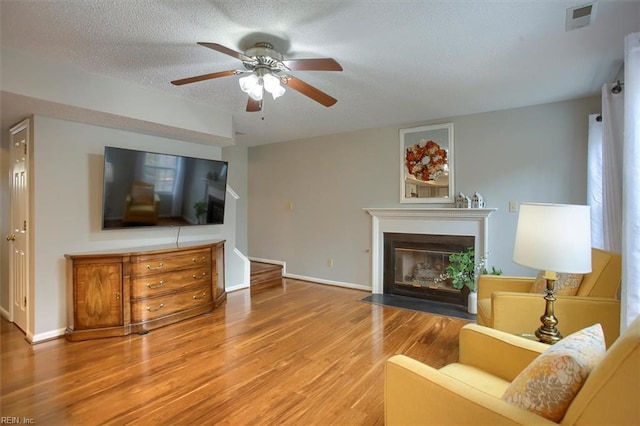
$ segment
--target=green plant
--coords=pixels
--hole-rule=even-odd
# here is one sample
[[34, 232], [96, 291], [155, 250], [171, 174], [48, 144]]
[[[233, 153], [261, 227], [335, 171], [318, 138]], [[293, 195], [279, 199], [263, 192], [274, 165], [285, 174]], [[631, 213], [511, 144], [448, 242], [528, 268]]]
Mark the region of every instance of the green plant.
[[476, 274], [475, 257], [475, 252], [474, 248], [470, 247], [459, 253], [454, 253], [449, 256], [449, 263], [445, 270], [446, 278], [450, 278], [454, 288], [461, 289], [466, 286], [472, 291], [475, 291]]
[[503, 273], [504, 272], [500, 269], [496, 269], [495, 265], [494, 267], [493, 265], [490, 272], [485, 268], [483, 270], [483, 275], [502, 275]]
[[193, 207], [196, 215], [196, 217], [200, 217], [207, 213], [207, 203], [204, 201], [197, 201], [199, 202], [194, 203]]
[[486, 255], [480, 257], [477, 266], [475, 259], [475, 251], [473, 247], [469, 247], [463, 251], [458, 253], [454, 253], [449, 256], [449, 264], [445, 269], [445, 273], [440, 276], [438, 280], [443, 280], [450, 279], [454, 288], [461, 289], [466, 286], [470, 291], [475, 292], [476, 290], [477, 279], [480, 274], [484, 274], [501, 275], [503, 271], [492, 266], [490, 274], [485, 267]]

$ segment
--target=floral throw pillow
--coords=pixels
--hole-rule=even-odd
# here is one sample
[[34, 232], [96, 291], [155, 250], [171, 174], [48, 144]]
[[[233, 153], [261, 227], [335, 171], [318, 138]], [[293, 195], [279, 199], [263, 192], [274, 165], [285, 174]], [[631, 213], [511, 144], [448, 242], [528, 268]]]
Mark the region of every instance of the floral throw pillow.
[[546, 350], [541, 354], [514, 379], [505, 392], [502, 399], [512, 404], [533, 412], [555, 422], [560, 422], [569, 406], [592, 370], [603, 358], [606, 350], [603, 332], [600, 324], [596, 324], [568, 336]]
[[[576, 295], [584, 276], [583, 274], [559, 273], [557, 275], [557, 279], [554, 285], [555, 295], [561, 295], [574, 296]], [[544, 277], [544, 271], [540, 271], [537, 275], [530, 291], [532, 293], [544, 293], [546, 289], [546, 280]]]

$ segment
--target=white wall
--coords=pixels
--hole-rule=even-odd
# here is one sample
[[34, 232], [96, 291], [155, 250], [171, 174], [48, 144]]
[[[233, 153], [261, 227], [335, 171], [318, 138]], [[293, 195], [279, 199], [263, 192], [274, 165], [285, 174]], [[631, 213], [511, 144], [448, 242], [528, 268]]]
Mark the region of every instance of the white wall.
[[228, 176], [228, 185], [232, 187], [239, 196], [237, 203], [236, 222], [237, 226], [236, 235], [236, 246], [242, 253], [248, 253], [247, 222], [247, 172], [248, 148], [241, 146], [222, 147], [222, 159], [229, 162], [230, 166]]
[[[31, 230], [34, 240], [31, 253], [35, 263], [28, 297], [33, 301], [35, 315], [26, 336], [36, 341], [62, 334], [66, 326], [66, 283], [64, 254], [128, 247], [138, 247], [155, 244], [174, 243], [179, 229], [171, 228], [117, 230], [101, 231], [101, 222], [103, 150], [105, 145], [215, 159], [221, 159], [221, 148], [186, 142], [38, 116], [34, 116], [34, 167], [31, 188], [35, 195], [35, 204], [31, 206], [33, 224]], [[181, 228], [179, 241], [210, 239], [235, 239], [234, 233], [235, 219], [225, 216], [226, 225]], [[7, 290], [8, 281], [3, 270], [2, 288], [2, 309], [8, 309]], [[233, 252], [234, 247], [225, 246], [227, 253]], [[7, 188], [3, 187], [2, 192], [4, 201]], [[3, 251], [3, 266], [7, 262]], [[3, 217], [7, 207], [3, 203]], [[5, 147], [3, 143], [3, 157], [5, 157]]]
[[7, 207], [10, 199], [9, 186], [9, 162], [10, 154], [9, 150], [10, 142], [10, 136], [8, 131], [3, 131], [0, 137], [0, 229], [2, 230], [0, 244], [0, 313], [4, 316], [8, 316], [9, 300], [9, 290], [8, 286], [9, 274], [9, 266], [8, 262], [9, 250], [9, 244], [5, 244], [4, 238], [10, 234], [11, 227], [9, 221], [10, 220], [9, 211]]
[[161, 91], [147, 88], [128, 82], [74, 68], [65, 63], [49, 61], [40, 56], [1, 47], [0, 82], [2, 92], [12, 100], [8, 104], [32, 100], [31, 105], [39, 110], [29, 112], [59, 118], [129, 130], [135, 132], [197, 142], [207, 145], [232, 144], [233, 126], [231, 113], [186, 100]]
[[588, 113], [600, 112], [600, 97], [450, 118], [389, 128], [374, 129], [249, 148], [248, 164], [248, 225], [249, 256], [286, 262], [288, 273], [325, 281], [370, 287], [371, 283], [371, 217], [361, 210], [367, 207], [404, 207], [399, 202], [399, 128], [452, 121], [454, 125], [456, 190], [471, 194], [476, 190], [483, 195], [488, 207], [499, 208], [490, 218], [489, 263], [503, 269], [505, 273], [530, 275], [534, 272], [514, 264], [512, 256], [517, 214], [508, 212], [508, 201], [585, 204], [586, 195], [586, 154]]

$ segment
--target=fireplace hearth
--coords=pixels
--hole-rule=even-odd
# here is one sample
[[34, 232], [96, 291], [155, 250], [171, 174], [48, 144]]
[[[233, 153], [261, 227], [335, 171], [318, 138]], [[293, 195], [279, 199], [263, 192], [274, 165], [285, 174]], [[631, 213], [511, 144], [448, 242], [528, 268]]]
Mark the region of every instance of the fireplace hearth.
[[469, 247], [474, 247], [475, 241], [474, 236], [425, 234], [395, 233], [384, 233], [384, 242], [383, 293], [391, 295], [400, 295], [441, 302], [460, 304], [466, 306], [468, 289], [459, 290], [452, 287], [451, 280], [442, 277], [449, 262], [449, 254], [461, 252]]

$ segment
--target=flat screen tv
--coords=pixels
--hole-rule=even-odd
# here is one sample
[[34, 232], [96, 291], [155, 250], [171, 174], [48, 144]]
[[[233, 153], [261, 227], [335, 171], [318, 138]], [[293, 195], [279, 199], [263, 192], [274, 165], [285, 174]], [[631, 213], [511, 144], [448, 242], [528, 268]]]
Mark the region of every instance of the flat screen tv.
[[104, 173], [102, 229], [116, 229], [136, 227], [205, 225], [222, 224], [224, 220], [228, 163], [224, 161], [119, 148], [106, 146], [104, 152]]

